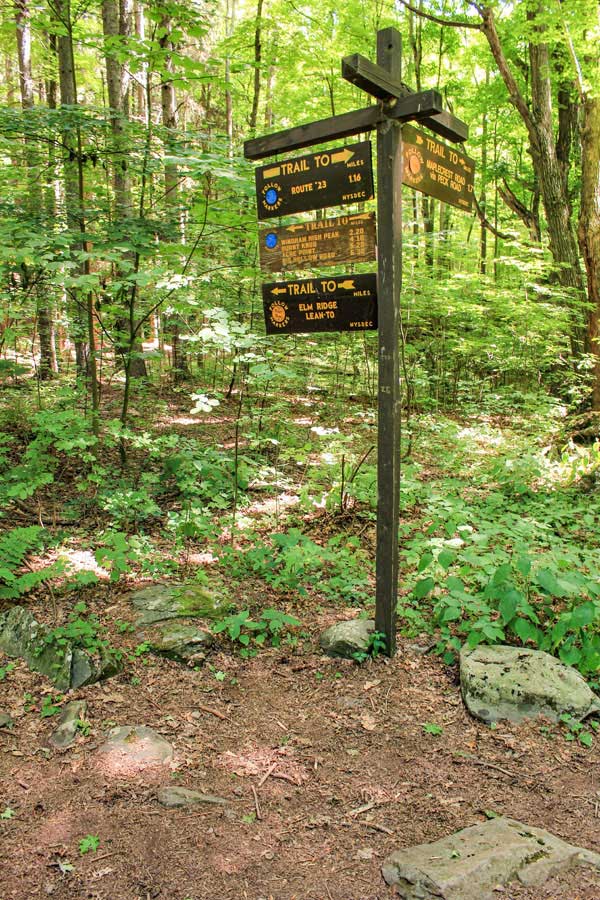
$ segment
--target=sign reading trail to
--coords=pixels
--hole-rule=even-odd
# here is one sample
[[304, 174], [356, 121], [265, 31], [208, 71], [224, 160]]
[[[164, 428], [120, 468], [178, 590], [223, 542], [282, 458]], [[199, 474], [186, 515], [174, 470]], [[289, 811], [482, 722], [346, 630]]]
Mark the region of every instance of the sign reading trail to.
[[367, 274], [324, 277], [263, 284], [262, 289], [266, 328], [267, 334], [279, 334], [373, 330], [377, 328], [376, 274]]
[[373, 198], [373, 180], [370, 142], [366, 141], [323, 152], [308, 155], [260, 167], [255, 171], [258, 216], [261, 220], [283, 215], [367, 200]]
[[375, 217], [372, 212], [318, 220], [276, 228], [262, 230], [259, 237], [260, 264], [264, 270], [275, 272], [285, 269], [305, 267], [308, 263], [321, 267], [329, 266], [347, 262], [367, 262], [375, 259]]
[[454, 149], [425, 133], [409, 125], [402, 127], [403, 149], [403, 183], [426, 194], [464, 210], [470, 211], [473, 202], [475, 162], [458, 149]]

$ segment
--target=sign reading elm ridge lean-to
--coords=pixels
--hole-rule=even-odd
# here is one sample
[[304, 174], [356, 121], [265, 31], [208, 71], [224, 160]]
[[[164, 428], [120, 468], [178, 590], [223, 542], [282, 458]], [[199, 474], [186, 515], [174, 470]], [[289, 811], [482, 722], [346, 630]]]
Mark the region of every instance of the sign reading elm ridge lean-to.
[[366, 141], [324, 152], [315, 153], [260, 167], [255, 171], [258, 215], [259, 220], [300, 212], [372, 199], [374, 195], [370, 142]]
[[375, 330], [377, 326], [376, 274], [365, 274], [323, 277], [263, 284], [262, 289], [266, 328], [267, 334], [355, 331]]
[[295, 268], [302, 268], [311, 263], [324, 267], [347, 262], [363, 262], [375, 259], [375, 213], [360, 213], [352, 215], [345, 215], [334, 218], [314, 220], [280, 227], [272, 227], [261, 231], [259, 237], [260, 264], [263, 269], [272, 272]]

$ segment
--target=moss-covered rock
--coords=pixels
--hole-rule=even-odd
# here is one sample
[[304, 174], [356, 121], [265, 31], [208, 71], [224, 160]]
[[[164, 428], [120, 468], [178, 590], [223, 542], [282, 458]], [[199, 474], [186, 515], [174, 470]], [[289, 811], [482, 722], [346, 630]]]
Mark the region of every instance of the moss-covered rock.
[[557, 721], [561, 715], [568, 714], [578, 721], [600, 710], [600, 702], [579, 672], [545, 652], [503, 645], [487, 646], [481, 645], [474, 649], [463, 647], [460, 657], [460, 680], [463, 699], [470, 713], [488, 723], [504, 719], [516, 722], [541, 716]]

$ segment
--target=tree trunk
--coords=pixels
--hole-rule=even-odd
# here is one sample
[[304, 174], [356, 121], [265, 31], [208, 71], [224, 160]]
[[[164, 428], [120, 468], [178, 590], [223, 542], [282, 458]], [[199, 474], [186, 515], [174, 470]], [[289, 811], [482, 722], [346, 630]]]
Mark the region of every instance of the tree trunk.
[[[177, 104], [174, 83], [174, 69], [170, 51], [173, 47], [171, 39], [171, 21], [166, 16], [161, 23], [163, 34], [160, 40], [160, 46], [166, 52], [163, 69], [161, 71], [161, 101], [162, 123], [166, 133], [165, 140], [165, 148], [168, 155], [175, 151], [177, 142]], [[176, 384], [182, 382], [190, 375], [187, 355], [181, 341], [181, 320], [179, 314], [175, 313], [169, 317], [168, 327], [172, 349], [172, 364], [173, 380]], [[178, 193], [179, 179], [177, 164], [167, 159], [164, 166], [165, 202], [171, 213], [171, 224], [182, 241], [183, 235]]]
[[263, 0], [257, 0], [257, 7], [255, 25], [254, 48], [254, 69], [253, 92], [252, 105], [249, 122], [249, 132], [251, 136], [255, 133], [257, 121], [260, 95], [262, 51], [261, 36]]
[[584, 103], [584, 119], [581, 137], [582, 145], [582, 170], [581, 203], [578, 232], [579, 244], [584, 261], [587, 276], [588, 304], [586, 339], [586, 351], [593, 355], [594, 363], [593, 374], [592, 405], [593, 411], [600, 411], [600, 98], [596, 96], [588, 96]]
[[[91, 271], [90, 265], [85, 206], [85, 188], [81, 128], [77, 123], [74, 129], [66, 126], [62, 131], [66, 218], [69, 231], [79, 235], [79, 246], [85, 256], [80, 269], [83, 275], [89, 275]], [[76, 304], [74, 312], [76, 360], [78, 374], [88, 377], [91, 391], [93, 428], [98, 431], [99, 391], [97, 374], [94, 297], [89, 289]], [[54, 0], [53, 8], [57, 21], [57, 50], [61, 106], [76, 107], [78, 102], [76, 76], [74, 61], [72, 21], [70, 0]]]
[[[27, 0], [15, 0], [15, 15], [21, 101], [22, 108], [26, 112], [34, 108], [34, 87], [31, 64], [31, 46], [30, 11]], [[57, 365], [52, 314], [46, 300], [46, 292], [36, 277], [33, 288], [36, 304], [40, 349], [39, 376], [41, 380], [51, 380], [57, 372]], [[37, 221], [43, 208], [42, 193], [39, 175], [40, 171], [38, 153], [30, 138], [25, 138], [26, 147], [25, 156], [28, 178], [28, 212], [32, 219]]]
[[[102, 0], [102, 15], [104, 34], [108, 100], [109, 100], [113, 146], [112, 180], [114, 196], [114, 218], [117, 231], [127, 238], [132, 214], [131, 180], [129, 174], [127, 129], [129, 124], [130, 76], [122, 57], [123, 47], [132, 34], [132, 0]], [[136, 284], [128, 284], [125, 269], [117, 265], [115, 269], [117, 278], [126, 282], [121, 295], [125, 310], [116, 317], [116, 348], [123, 361], [127, 378], [131, 377], [146, 378], [147, 373], [140, 340], [136, 337], [135, 324], [135, 314], [137, 294]], [[134, 251], [128, 251], [124, 257], [128, 263], [125, 268], [129, 272], [138, 268]]]
[[540, 40], [546, 27], [535, 20], [542, 10], [540, 3], [535, 10], [527, 13], [538, 39], [529, 45], [532, 101], [530, 109], [522, 95], [506, 59], [497, 30], [492, 9], [488, 6], [482, 9], [483, 28], [498, 68], [507, 88], [510, 100], [522, 118], [528, 133], [533, 166], [539, 184], [548, 230], [549, 247], [556, 267], [556, 280], [567, 291], [573, 311], [573, 350], [578, 351], [583, 348], [580, 336], [580, 301], [583, 296], [583, 285], [574, 230], [570, 215], [570, 203], [566, 192], [563, 170], [557, 154], [553, 130], [553, 114], [550, 75], [550, 62], [548, 46]]

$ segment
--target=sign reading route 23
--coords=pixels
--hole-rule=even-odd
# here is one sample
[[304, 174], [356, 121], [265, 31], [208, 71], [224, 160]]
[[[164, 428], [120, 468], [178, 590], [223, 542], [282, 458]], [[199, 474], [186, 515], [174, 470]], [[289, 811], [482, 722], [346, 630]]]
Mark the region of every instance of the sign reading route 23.
[[364, 201], [373, 198], [373, 180], [370, 141], [355, 144], [299, 157], [257, 168], [255, 176], [258, 216], [259, 220], [321, 208]]
[[377, 326], [376, 274], [366, 274], [334, 276], [263, 284], [262, 288], [265, 319], [267, 334], [280, 334], [375, 330]]

